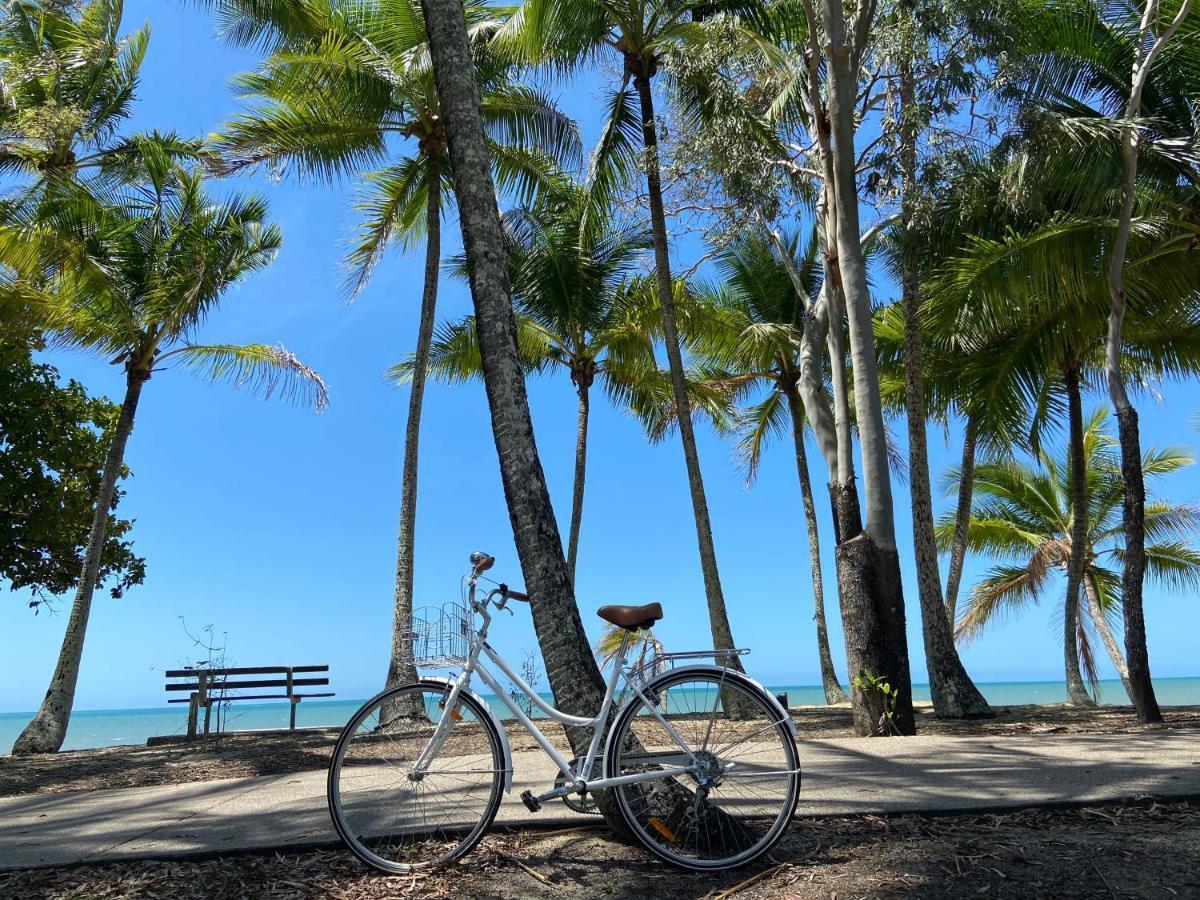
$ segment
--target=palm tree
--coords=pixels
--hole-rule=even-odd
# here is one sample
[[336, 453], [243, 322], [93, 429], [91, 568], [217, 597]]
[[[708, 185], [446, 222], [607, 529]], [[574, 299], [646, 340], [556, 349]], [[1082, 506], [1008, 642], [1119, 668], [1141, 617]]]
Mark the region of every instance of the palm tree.
[[[623, 67], [620, 87], [609, 97], [606, 120], [596, 158], [614, 158], [622, 161], [611, 168], [615, 178], [631, 176], [641, 166], [647, 189], [655, 263], [655, 279], [672, 392], [687, 471], [714, 648], [731, 650], [734, 646], [718, 568], [710, 518], [695, 440], [687, 379], [682, 354], [669, 255], [669, 241], [664, 207], [652, 82], [662, 55], [694, 32], [693, 21], [725, 5], [707, 0], [525, 0], [495, 37], [498, 46], [533, 65], [548, 64], [565, 71], [608, 53], [614, 54]], [[631, 82], [637, 95], [639, 114], [632, 111]], [[642, 155], [635, 154], [636, 133], [641, 132]]]
[[[229, 172], [261, 164], [322, 180], [359, 176], [362, 185], [358, 207], [363, 217], [347, 260], [349, 295], [362, 290], [387, 247], [394, 241], [407, 250], [425, 241], [424, 279], [416, 345], [409, 373], [410, 389], [403, 464], [393, 615], [393, 638], [387, 682], [391, 686], [416, 677], [406, 634], [411, 627], [418, 478], [419, 433], [429, 355], [435, 325], [443, 204], [449, 195], [451, 169], [446, 146], [447, 137], [430, 66], [423, 14], [417, 0], [327, 0], [319, 4], [288, 2], [267, 5], [240, 0], [206, 0], [221, 16], [226, 35], [235, 42], [266, 44], [275, 50], [257, 71], [240, 76], [236, 82], [250, 109], [227, 124], [215, 141]], [[492, 171], [501, 188], [529, 198], [563, 165], [575, 165], [581, 153], [577, 129], [542, 92], [510, 80], [504, 63], [488, 52], [484, 39], [494, 27], [492, 8], [480, 2], [469, 2], [466, 11], [475, 40], [473, 50]]]
[[0, 57], [3, 61], [4, 90], [0, 95], [0, 172], [25, 177], [34, 191], [44, 188], [47, 176], [69, 176], [82, 170], [119, 171], [154, 144], [160, 152], [182, 159], [200, 156], [200, 142], [158, 132], [123, 134], [118, 131], [129, 116], [150, 34], [148, 24], [124, 37], [120, 35], [124, 0], [91, 0], [79, 6], [47, 4], [38, 0], [10, 0], [0, 12]]
[[[495, 186], [491, 176], [480, 98], [462, 6], [457, 0], [424, 0], [422, 6], [428, 27], [430, 56], [444, 121], [476, 317], [481, 362], [504, 491], [548, 679], [558, 707], [575, 715], [594, 715], [603, 697], [604, 684], [582, 625], [533, 432], [511, 300], [504, 234], [497, 206]], [[586, 750], [587, 735], [568, 728], [567, 735], [577, 753]]]
[[[806, 525], [820, 668], [826, 703], [848, 702], [849, 698], [838, 681], [831, 655], [825, 611], [820, 542], [805, 441], [807, 423], [798, 386], [800, 375], [799, 347], [807, 306], [821, 291], [822, 279], [815, 233], [800, 253], [797, 234], [779, 236], [783, 251], [791, 260], [796, 280], [776, 256], [770, 241], [757, 234], [746, 234], [717, 255], [715, 262], [721, 281], [709, 301], [714, 314], [707, 317], [701, 329], [684, 329], [701, 363], [701, 376], [726, 387], [732, 399], [750, 398], [756, 391], [767, 390], [766, 397], [746, 407], [738, 419], [742, 436], [736, 449], [750, 485], [755, 479], [764, 449], [776, 434], [791, 431]], [[805, 291], [803, 298], [797, 290], [796, 279]]]
[[145, 183], [121, 189], [93, 188], [75, 181], [55, 181], [38, 200], [14, 211], [0, 233], [0, 261], [6, 266], [2, 295], [29, 303], [42, 313], [42, 325], [57, 344], [89, 350], [123, 365], [127, 390], [106, 457], [82, 570], [58, 661], [42, 706], [14, 744], [13, 754], [55, 752], [61, 747], [68, 724], [114, 488], [143, 387], [154, 373], [174, 365], [269, 396], [275, 393], [322, 408], [327, 394], [321, 378], [284, 348], [264, 345], [207, 345], [194, 343], [194, 335], [231, 285], [271, 262], [280, 243], [279, 229], [268, 223], [266, 206], [260, 199], [235, 196], [223, 200], [205, 194], [199, 174], [183, 172], [162, 159], [163, 168], [148, 170]]
[[[641, 224], [622, 222], [610, 206], [597, 207], [595, 194], [582, 185], [563, 183], [536, 205], [515, 209], [502, 216], [522, 362], [529, 372], [563, 371], [569, 376], [578, 400], [575, 462], [567, 564], [573, 582], [576, 571], [585, 486], [591, 387], [598, 380], [610, 397], [620, 403], [629, 395], [631, 383], [652, 359], [652, 350], [639, 322], [645, 318], [643, 294], [631, 277], [651, 241]], [[474, 317], [443, 325], [433, 342], [428, 364], [434, 376], [450, 383], [481, 377], [482, 369]], [[417, 364], [412, 357], [391, 370], [395, 381], [409, 381]], [[465, 280], [468, 274], [464, 257], [455, 263], [456, 274]]]
[[[1108, 390], [1118, 421], [1126, 491], [1124, 523], [1128, 552], [1123, 572], [1125, 634], [1135, 705], [1141, 722], [1162, 721], [1150, 676], [1142, 603], [1145, 487], [1138, 465], [1141, 455], [1137, 412], [1128, 395], [1123, 364], [1124, 324], [1128, 303], [1124, 282], [1136, 212], [1141, 219], [1173, 214], [1188, 220], [1192, 193], [1200, 178], [1194, 155], [1179, 155], [1180, 147], [1194, 146], [1197, 135], [1194, 109], [1197, 63], [1196, 23], [1188, 19], [1193, 0], [1183, 0], [1163, 8], [1159, 0], [1112, 5], [1082, 0], [1044, 5], [1026, 22], [1018, 44], [1029, 54], [1038, 74], [1027, 81], [1028, 90], [1077, 137], [1080, 131], [1100, 135], [1099, 145], [1072, 141], [1061, 154], [1064, 164], [1108, 178], [1092, 191], [1106, 212], [1116, 211], [1115, 236], [1111, 243], [1106, 274], [1111, 304], [1108, 316], [1105, 373]], [[1119, 154], [1118, 167], [1093, 165], [1097, 151], [1109, 162]], [[1186, 224], [1180, 237], [1191, 243], [1194, 225]], [[1177, 189], [1180, 174], [1191, 189], [1181, 196]], [[1147, 181], [1158, 189], [1147, 192]]]
[[[1101, 362], [1097, 352], [1111, 306], [1105, 275], [1105, 241], [1112, 228], [1111, 219], [1070, 211], [1080, 192], [1077, 174], [1041, 164], [1038, 156], [1000, 152], [967, 173], [975, 191], [986, 184], [992, 196], [990, 213], [965, 232], [970, 236], [936, 264], [927, 296], [930, 327], [971, 356], [962, 373], [963, 392], [975, 410], [1001, 432], [1019, 422], [1030, 422], [1029, 444], [1036, 449], [1042, 429], [1065, 411], [1075, 472], [1084, 470], [1082, 394]], [[1194, 371], [1200, 362], [1200, 303], [1194, 286], [1200, 260], [1194, 252], [1162, 252], [1172, 233], [1170, 223], [1142, 223], [1136, 233], [1125, 275], [1127, 294], [1136, 300], [1125, 323], [1126, 369], [1142, 380]], [[1069, 627], [1075, 616], [1084, 576], [1085, 516], [1073, 516], [1075, 551], [1069, 571], [1067, 615]], [[1090, 704], [1078, 667], [1078, 654], [1065, 649], [1072, 702]], [[1086, 479], [1074, 482], [1073, 510], [1088, 507]], [[952, 222], [964, 215], [953, 207], [950, 190], [945, 213]], [[1067, 627], [1067, 644], [1074, 640], [1074, 628]], [[1045, 134], [1035, 152], [1044, 152]]]
[[[990, 623], [1043, 599], [1053, 571], [1068, 572], [1075, 532], [1072, 508], [1074, 462], [1070, 454], [1053, 455], [1042, 449], [1033, 466], [1013, 459], [986, 459], [975, 469], [975, 496], [967, 535], [971, 550], [1002, 560], [974, 587], [956, 627], [958, 638], [969, 640]], [[1084, 431], [1084, 455], [1090, 500], [1086, 516], [1083, 589], [1088, 603], [1081, 607], [1076, 629], [1078, 659], [1097, 693], [1098, 674], [1089, 631], [1096, 631], [1132, 698], [1124, 656], [1113, 635], [1109, 619], [1118, 615], [1122, 600], [1121, 581], [1113, 566], [1125, 562], [1121, 512], [1124, 489], [1119, 458], [1106, 428], [1108, 413], [1100, 409], [1092, 414]], [[1146, 530], [1152, 541], [1147, 547], [1147, 570], [1151, 577], [1175, 589], [1200, 586], [1200, 552], [1188, 543], [1200, 522], [1200, 507], [1161, 500], [1146, 504]], [[1191, 455], [1179, 448], [1146, 451], [1142, 460], [1143, 471], [1152, 478], [1165, 476], [1193, 463]], [[938, 524], [939, 543], [945, 548], [953, 538], [954, 521], [949, 516]], [[951, 471], [949, 481], [959, 477]]]
[[626, 640], [630, 642], [630, 665], [635, 669], [649, 662], [655, 669], [650, 675], [656, 674], [660, 666], [654, 663], [654, 658], [664, 652], [664, 646], [653, 633], [652, 629], [642, 629], [633, 633], [617, 626], [606, 625], [596, 644], [596, 652], [602, 664], [608, 665], [617, 655]]

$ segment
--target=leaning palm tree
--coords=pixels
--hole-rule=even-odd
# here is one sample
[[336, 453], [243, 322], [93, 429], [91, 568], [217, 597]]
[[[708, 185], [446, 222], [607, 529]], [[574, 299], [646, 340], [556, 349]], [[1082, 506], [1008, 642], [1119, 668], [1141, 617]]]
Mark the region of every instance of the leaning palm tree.
[[94, 189], [74, 181], [54, 181], [37, 201], [13, 210], [0, 232], [0, 262], [5, 266], [1, 296], [29, 304], [41, 313], [41, 323], [56, 345], [86, 349], [124, 366], [127, 388], [105, 461], [83, 565], [58, 661], [41, 707], [14, 744], [13, 754], [57, 752], [66, 735], [113, 493], [142, 390], [154, 373], [177, 366], [213, 380], [226, 380], [266, 396], [276, 394], [323, 409], [327, 398], [323, 380], [282, 346], [196, 344], [194, 336], [231, 286], [272, 261], [280, 242], [279, 230], [268, 222], [265, 202], [253, 197], [214, 198], [204, 192], [201, 177], [168, 164], [156, 170], [151, 166], [143, 183], [120, 189]]
[[[725, 386], [733, 398], [746, 398], [765, 390], [765, 397], [746, 406], [738, 418], [739, 441], [735, 450], [745, 470], [748, 485], [754, 482], [764, 450], [774, 435], [791, 430], [806, 524], [820, 668], [827, 704], [850, 701], [838, 681], [831, 654], [825, 611], [819, 535], [805, 441], [807, 423], [798, 387], [800, 372], [799, 349], [807, 305], [820, 293], [822, 280], [815, 233], [801, 253], [797, 234], [780, 236], [780, 249], [793, 260], [794, 279], [776, 255], [768, 239], [750, 233], [720, 252], [715, 261], [721, 281], [709, 300], [712, 313], [698, 329], [685, 329], [698, 358], [703, 376]], [[796, 280], [807, 290], [804, 298], [798, 293]]]
[[[267, 45], [274, 50], [257, 70], [235, 81], [249, 109], [228, 123], [214, 141], [228, 171], [263, 165], [319, 180], [358, 177], [361, 187], [358, 208], [363, 217], [347, 259], [349, 295], [362, 291], [389, 244], [412, 250], [424, 242], [425, 266], [416, 345], [409, 373], [410, 392], [405, 437], [395, 577], [392, 647], [387, 682], [394, 685], [417, 677], [406, 635], [411, 628], [418, 480], [418, 445], [428, 360], [434, 331], [441, 247], [442, 208], [451, 197], [447, 137], [428, 56], [427, 37], [420, 2], [408, 0], [325, 0], [317, 4], [293, 0], [272, 4], [231, 0], [206, 0], [219, 15], [225, 35], [234, 42]], [[510, 80], [505, 63], [489, 52], [485, 39], [494, 29], [493, 10], [482, 2], [467, 2], [466, 11], [474, 39], [475, 69], [493, 173], [500, 189], [528, 199], [562, 167], [575, 165], [581, 153], [576, 126], [540, 91]]]
[[[1041, 600], [1048, 593], [1052, 574], [1068, 572], [1074, 531], [1071, 497], [1073, 461], [1066, 455], [1041, 450], [1034, 466], [1014, 459], [987, 459], [975, 469], [973, 503], [967, 539], [971, 550], [1002, 560], [973, 588], [955, 629], [959, 639], [970, 640], [989, 624]], [[1124, 654], [1113, 635], [1112, 620], [1120, 621], [1121, 577], [1114, 567], [1122, 564], [1125, 553], [1121, 517], [1124, 492], [1119, 455], [1107, 430], [1107, 411], [1093, 412], [1085, 428], [1084, 451], [1090, 502], [1086, 516], [1083, 591], [1086, 598], [1075, 627], [1079, 661], [1098, 696], [1097, 663], [1089, 632], [1098, 633], [1113, 665], [1132, 697]], [[1153, 499], [1146, 506], [1148, 575], [1175, 589], [1200, 586], [1200, 551], [1189, 543], [1200, 523], [1200, 507]], [[1151, 478], [1160, 478], [1193, 463], [1193, 457], [1183, 449], [1147, 450], [1142, 459], [1143, 470]], [[938, 539], [945, 548], [953, 540], [954, 520], [948, 516], [938, 524]]]
[[[644, 294], [630, 278], [651, 242], [642, 225], [623, 221], [611, 205], [597, 206], [596, 195], [582, 185], [563, 183], [536, 205], [514, 209], [502, 217], [522, 361], [530, 372], [564, 371], [569, 377], [578, 401], [574, 474], [567, 563], [573, 581], [576, 572], [585, 488], [591, 389], [598, 379], [608, 395], [619, 403], [628, 395], [631, 380], [653, 356], [639, 323], [644, 317]], [[434, 377], [452, 383], [483, 376], [473, 316], [443, 325], [433, 342], [428, 363]], [[413, 379], [418, 362], [414, 355], [391, 370], [393, 381], [406, 382]], [[454, 264], [456, 275], [466, 280], [466, 260], [460, 257]]]
[[[563, 72], [610, 53], [623, 66], [620, 86], [610, 97], [596, 159], [619, 159], [621, 163], [610, 168], [613, 177], [599, 186], [612, 191], [615, 182], [631, 177], [640, 168], [646, 184], [655, 262], [654, 272], [673, 402], [685, 458], [713, 642], [716, 649], [732, 649], [734, 645], [718, 568], [711, 523], [695, 439], [687, 380], [682, 354], [669, 255], [669, 240], [663, 198], [653, 84], [662, 55], [695, 33], [694, 20], [729, 4], [702, 0], [524, 0], [494, 39], [501, 49], [533, 65], [550, 65]], [[634, 112], [631, 84], [637, 96], [638, 112]], [[635, 152], [639, 134], [643, 153]], [[740, 669], [736, 656], [731, 664]]]

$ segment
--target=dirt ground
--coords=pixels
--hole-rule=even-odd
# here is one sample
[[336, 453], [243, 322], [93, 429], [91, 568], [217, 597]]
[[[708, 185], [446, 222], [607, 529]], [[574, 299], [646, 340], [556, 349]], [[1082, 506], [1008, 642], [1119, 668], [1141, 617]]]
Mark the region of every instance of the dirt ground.
[[[68, 752], [36, 757], [0, 757], [0, 796], [183, 783], [326, 768], [338, 731], [332, 728], [293, 733], [226, 735], [215, 741], [152, 746], [129, 746]], [[982, 735], [1092, 733], [1131, 733], [1147, 729], [1137, 723], [1131, 707], [1107, 706], [1083, 710], [1064, 705], [998, 707], [994, 719], [971, 721], [936, 719], [927, 704], [918, 708], [918, 731], [925, 734]], [[792, 710], [801, 740], [852, 736], [850, 708], [846, 707], [797, 707]], [[1167, 728], [1200, 727], [1200, 706], [1169, 707], [1165, 714]], [[513, 751], [536, 748], [526, 732], [515, 726], [508, 729]], [[546, 732], [566, 750], [562, 729], [552, 727]]]
[[29, 871], [0, 876], [0, 898], [7, 900], [150, 900], [222, 900], [270, 898], [377, 900], [385, 898], [553, 898], [559, 900], [596, 897], [728, 900], [785, 900], [875, 898], [1057, 898], [1200, 897], [1200, 804], [1184, 802], [942, 817], [870, 816], [797, 820], [769, 860], [729, 874], [699, 875], [677, 871], [616, 840], [602, 825], [565, 830], [494, 833], [460, 863], [431, 875], [389, 877], [370, 873], [344, 849], [231, 856], [193, 861], [152, 861]]

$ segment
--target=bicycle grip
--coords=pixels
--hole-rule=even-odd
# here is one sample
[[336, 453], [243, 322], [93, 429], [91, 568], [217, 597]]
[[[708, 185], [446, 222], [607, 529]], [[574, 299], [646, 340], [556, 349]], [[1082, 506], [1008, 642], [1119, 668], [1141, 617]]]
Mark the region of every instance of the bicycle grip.
[[529, 602], [530, 598], [528, 594], [509, 589], [506, 594], [506, 598]]

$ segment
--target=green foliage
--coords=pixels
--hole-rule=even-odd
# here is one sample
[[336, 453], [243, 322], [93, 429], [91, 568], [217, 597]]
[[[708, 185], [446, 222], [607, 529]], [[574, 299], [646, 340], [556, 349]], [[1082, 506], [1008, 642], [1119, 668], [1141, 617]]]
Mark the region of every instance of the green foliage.
[[[967, 548], [1000, 561], [974, 588], [960, 615], [955, 635], [970, 640], [986, 627], [1043, 599], [1054, 571], [1065, 573], [1070, 559], [1071, 511], [1071, 474], [1065, 450], [1055, 455], [1042, 448], [1033, 465], [1011, 458], [989, 458], [976, 467]], [[1099, 597], [1101, 609], [1115, 622], [1119, 618], [1121, 598], [1119, 571], [1114, 567], [1123, 561], [1122, 507], [1124, 494], [1119, 455], [1107, 430], [1107, 412], [1099, 409], [1087, 422], [1084, 439], [1090, 502], [1085, 577]], [[1200, 587], [1200, 552], [1192, 542], [1200, 521], [1200, 509], [1193, 504], [1172, 502], [1150, 496], [1145, 507], [1147, 577], [1174, 589]], [[1142, 464], [1148, 483], [1191, 465], [1194, 457], [1183, 448], [1145, 449]], [[1086, 604], [1080, 604], [1080, 658], [1093, 682], [1096, 678], [1089, 641], [1090, 615]], [[954, 519], [947, 515], [936, 526], [940, 549], [948, 549], [953, 538]], [[946, 478], [947, 491], [957, 490], [957, 472], [951, 471]]]
[[223, 380], [266, 396], [281, 392], [286, 398], [322, 409], [328, 400], [325, 385], [318, 375], [285, 350], [256, 344], [241, 346], [195, 344], [194, 336], [229, 287], [272, 262], [281, 240], [279, 229], [267, 221], [266, 203], [257, 197], [236, 195], [221, 200], [206, 193], [200, 173], [184, 171], [165, 158], [149, 166], [145, 183], [121, 186], [61, 179], [50, 180], [45, 193], [9, 207], [8, 224], [0, 228], [0, 260], [6, 267], [0, 279], [0, 299], [29, 301], [53, 344], [90, 350], [125, 365], [127, 372], [144, 377], [174, 362], [213, 380]]
[[[635, 669], [647, 664], [652, 664], [655, 657], [661, 655], [664, 651], [663, 645], [654, 634], [652, 629], [641, 629], [632, 632], [618, 626], [609, 624], [604, 629], [596, 644], [595, 650], [602, 665], [607, 665], [615, 659], [625, 641], [629, 641], [629, 665]], [[659, 674], [657, 668], [650, 675]]]
[[[271, 52], [259, 68], [235, 79], [245, 107], [212, 138], [225, 172], [265, 166], [277, 175], [289, 174], [320, 181], [359, 178], [357, 208], [361, 217], [346, 258], [346, 289], [352, 295], [361, 290], [391, 242], [409, 250], [425, 238], [429, 192], [434, 190], [445, 203], [452, 198], [447, 140], [428, 56], [420, 3], [415, 0], [331, 0], [310, 4], [244, 2], [240, 0], [206, 0], [217, 13], [226, 38], [236, 43], [255, 43]], [[482, 113], [495, 180], [501, 191], [528, 202], [562, 170], [579, 164], [581, 149], [577, 128], [541, 90], [512, 80], [507, 62], [490, 49], [486, 37], [498, 27], [495, 9], [479, 2], [468, 2], [466, 11], [473, 34]]]
[[895, 721], [895, 713], [899, 700], [899, 687], [891, 685], [886, 676], [876, 676], [863, 670], [851, 680], [851, 686], [859, 692], [862, 704], [875, 723], [876, 735], [902, 734]]
[[[520, 357], [527, 373], [563, 372], [577, 389], [587, 390], [597, 381], [615, 403], [650, 407], [668, 386], [655, 365], [652, 340], [658, 328], [655, 297], [635, 271], [651, 241], [642, 223], [626, 221], [613, 206], [600, 204], [601, 197], [584, 185], [561, 183], [534, 205], [511, 210], [503, 217]], [[431, 349], [430, 372], [448, 383], [479, 377], [482, 372], [473, 316], [440, 326]], [[391, 369], [392, 380], [406, 381], [413, 365], [410, 358]], [[466, 260], [460, 256], [451, 263], [455, 277], [466, 280]]]
[[[1115, 226], [1113, 197], [1078, 190], [1079, 176], [1007, 145], [986, 154], [957, 162], [950, 184], [925, 211], [920, 226], [918, 270], [923, 273], [923, 331], [931, 409], [942, 412], [952, 409], [972, 417], [991, 446], [1037, 447], [1043, 431], [1063, 417], [1063, 366], [1078, 365], [1087, 381], [1103, 371], [1103, 343], [1110, 306], [1106, 270]], [[1126, 377], [1139, 386], [1200, 369], [1200, 297], [1195, 288], [1200, 271], [1200, 255], [1192, 249], [1190, 233], [1171, 217], [1160, 214], [1135, 220], [1125, 281], [1130, 304], [1124, 328]], [[903, 335], [901, 310], [897, 306], [877, 315], [876, 330], [885, 370], [896, 383]]]
[[35, 0], [11, 0], [0, 13], [0, 69], [5, 87], [0, 102], [0, 173], [27, 176], [38, 187], [46, 178], [90, 171], [116, 175], [151, 141], [178, 160], [203, 158], [201, 144], [172, 134], [146, 133], [118, 134], [129, 118], [151, 32], [148, 24], [122, 37], [123, 0], [90, 0], [80, 3], [48, 3]]
[[[0, 341], [0, 575], [12, 590], [30, 590], [34, 596], [29, 605], [34, 608], [74, 589], [81, 569], [109, 436], [119, 414], [119, 407], [102, 398], [92, 397], [76, 380], [62, 384], [53, 366], [35, 363], [27, 346], [5, 340]], [[129, 587], [143, 582], [146, 562], [134, 553], [130, 536], [133, 523], [114, 514], [124, 492], [119, 489], [114, 493], [97, 584], [110, 586], [111, 596], [119, 598]]]

